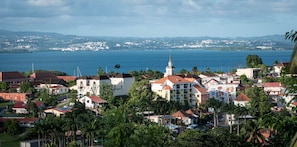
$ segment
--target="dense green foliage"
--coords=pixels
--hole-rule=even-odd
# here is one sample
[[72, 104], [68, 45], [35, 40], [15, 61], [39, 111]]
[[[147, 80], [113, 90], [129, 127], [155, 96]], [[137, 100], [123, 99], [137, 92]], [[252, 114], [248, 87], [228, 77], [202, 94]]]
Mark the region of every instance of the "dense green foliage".
[[246, 63], [248, 68], [253, 68], [257, 67], [261, 64], [263, 64], [262, 59], [257, 55], [248, 55], [246, 58]]

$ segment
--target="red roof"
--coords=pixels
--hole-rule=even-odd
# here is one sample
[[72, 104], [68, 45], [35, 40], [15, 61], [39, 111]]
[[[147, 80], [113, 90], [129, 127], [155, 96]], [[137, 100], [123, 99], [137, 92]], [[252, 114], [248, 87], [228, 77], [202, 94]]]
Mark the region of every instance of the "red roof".
[[266, 82], [266, 84], [265, 82], [263, 86], [266, 87], [282, 87], [281, 83], [279, 82]]
[[77, 76], [57, 76], [57, 78], [62, 79], [67, 82], [71, 81], [75, 81], [77, 78]]
[[13, 107], [14, 108], [26, 108], [27, 106], [28, 105], [22, 102], [16, 102]]
[[245, 94], [242, 93], [236, 97], [235, 101], [250, 101], [250, 97], [249, 99]]
[[155, 83], [163, 83], [167, 80], [168, 80], [173, 83], [175, 84], [180, 83], [189, 83], [189, 81], [179, 76], [167, 76], [165, 77], [164, 77], [156, 81]]
[[107, 103], [107, 101], [97, 96], [93, 95], [94, 96], [89, 96], [90, 99], [94, 102], [99, 104], [100, 103]]
[[0, 122], [5, 122], [7, 120], [15, 119], [20, 122], [29, 122], [33, 123], [37, 121], [39, 119], [37, 118], [31, 118], [17, 117], [8, 117], [4, 118], [0, 118]]
[[[12, 107], [15, 108], [26, 108], [28, 104], [23, 102], [16, 102], [14, 106]], [[44, 103], [39, 101], [38, 101], [36, 102], [34, 102], [39, 109]]]
[[184, 118], [187, 117], [191, 117], [191, 115], [186, 113], [183, 111], [180, 110], [176, 112], [171, 115], [171, 116], [176, 117]]
[[202, 94], [208, 94], [207, 89], [205, 88], [203, 88], [198, 85], [194, 85], [195, 88]]

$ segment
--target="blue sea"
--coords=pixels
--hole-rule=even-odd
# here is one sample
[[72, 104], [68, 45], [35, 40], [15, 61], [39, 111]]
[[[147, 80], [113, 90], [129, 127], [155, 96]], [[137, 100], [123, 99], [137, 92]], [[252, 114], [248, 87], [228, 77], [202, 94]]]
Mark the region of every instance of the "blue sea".
[[[127, 73], [133, 70], [137, 71], [150, 69], [165, 72], [166, 65], [167, 67], [169, 55], [171, 54], [173, 63], [177, 71], [184, 69], [190, 71], [195, 65], [201, 71], [205, 71], [208, 67], [212, 71], [222, 71], [227, 72], [237, 68], [244, 68], [246, 65], [246, 57], [249, 55], [258, 55], [266, 65], [272, 65], [276, 60], [279, 62], [287, 62], [291, 59], [292, 50], [257, 50], [249, 51], [245, 50], [241, 51], [228, 51], [206, 50], [141, 50], [143, 51], [135, 50], [103, 50], [99, 51], [88, 51], [66, 52], [57, 51], [25, 53], [0, 53], [0, 71], [12, 71], [29, 72], [33, 68], [36, 70], [55, 70], [65, 72], [69, 75], [77, 75], [77, 68], [82, 75], [96, 75], [99, 67], [103, 68], [107, 72], [113, 71]], [[120, 64], [120, 69], [114, 69], [115, 64]]]

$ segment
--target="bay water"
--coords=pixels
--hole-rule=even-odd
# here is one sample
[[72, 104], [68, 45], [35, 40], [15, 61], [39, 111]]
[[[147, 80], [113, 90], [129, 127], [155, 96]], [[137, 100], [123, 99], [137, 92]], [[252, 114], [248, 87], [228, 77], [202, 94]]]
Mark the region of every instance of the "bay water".
[[[208, 68], [212, 71], [222, 71], [227, 72], [237, 68], [244, 68], [246, 65], [246, 57], [249, 55], [258, 55], [266, 65], [271, 66], [275, 61], [282, 62], [289, 62], [293, 50], [240, 50], [236, 51], [208, 50], [191, 50], [187, 49], [181, 50], [113, 50], [89, 51], [63, 52], [61, 51], [37, 52], [27, 53], [0, 53], [0, 71], [13, 71], [28, 72], [33, 69], [38, 70], [38, 69], [45, 70], [55, 70], [64, 72], [70, 75], [77, 75], [78, 69], [82, 75], [96, 75], [99, 67], [108, 72], [112, 71], [126, 73], [133, 70], [137, 71], [150, 69], [165, 72], [165, 68], [168, 63], [169, 56], [171, 53], [173, 64], [178, 72], [182, 69], [190, 71], [195, 65], [200, 71], [204, 71]], [[114, 66], [120, 63], [120, 68], [115, 70]]]

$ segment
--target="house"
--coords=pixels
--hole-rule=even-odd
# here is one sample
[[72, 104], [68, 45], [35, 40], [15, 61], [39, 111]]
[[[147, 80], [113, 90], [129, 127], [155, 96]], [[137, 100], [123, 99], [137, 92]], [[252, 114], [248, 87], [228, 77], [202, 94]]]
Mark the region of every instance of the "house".
[[188, 125], [193, 124], [194, 119], [193, 115], [187, 113], [181, 110], [180, 110], [170, 115], [174, 118], [172, 119], [177, 119], [177, 123], [179, 124], [184, 123], [182, 124]]
[[250, 97], [249, 99], [244, 93], [239, 94], [237, 97], [236, 97], [234, 101], [234, 105], [244, 107], [248, 106], [248, 102], [250, 101]]
[[109, 76], [111, 81], [111, 85], [113, 86], [113, 95], [115, 96], [128, 95], [129, 90], [132, 85], [135, 81], [135, 77], [131, 76], [130, 74], [126, 74], [122, 73], [123, 74], [119, 74], [111, 75]]
[[283, 68], [288, 67], [290, 63], [288, 62], [281, 62], [283, 63], [275, 64], [274, 64], [273, 68], [273, 72], [276, 73], [277, 76], [279, 77], [281, 74]]
[[31, 98], [31, 94], [27, 93], [0, 93], [0, 98], [4, 99], [2, 100], [11, 101], [19, 101], [23, 102], [29, 100], [27, 99]]
[[67, 87], [63, 85], [57, 84], [41, 84], [38, 86], [38, 90], [43, 89], [47, 89], [49, 93], [47, 94], [53, 95], [57, 95], [61, 94], [68, 93], [69, 90], [68, 87]]
[[45, 110], [44, 109], [44, 113], [48, 113], [53, 114], [57, 117], [60, 117], [64, 115], [69, 112], [72, 112], [71, 107], [63, 107], [61, 108], [49, 108]]
[[239, 76], [245, 75], [248, 79], [256, 79], [254, 78], [258, 77], [258, 73], [263, 69], [260, 68], [246, 68], [242, 69], [237, 69], [236, 75]]
[[210, 97], [209, 92], [208, 94], [207, 89], [199, 85], [194, 85], [193, 88], [194, 86], [193, 90], [194, 96], [195, 96], [197, 100], [196, 104], [199, 106], [202, 105], [204, 105], [206, 102]]
[[32, 140], [20, 141], [20, 147], [38, 147], [38, 145], [42, 146], [46, 146], [44, 145], [49, 141], [45, 139], [34, 139], [36, 140]]
[[115, 75], [111, 75], [91, 76], [84, 76], [78, 79], [77, 80], [76, 82], [78, 94], [78, 98], [80, 98], [86, 95], [86, 96], [95, 95], [100, 95], [100, 89], [101, 85], [105, 84], [111, 86], [113, 92], [113, 96], [128, 95], [128, 92], [130, 88], [134, 82], [136, 78], [128, 74], [116, 74]]
[[[192, 102], [192, 95], [191, 96], [192, 87], [192, 83], [189, 81], [179, 76], [167, 76], [165, 77], [164, 77], [151, 83], [151, 90], [160, 96], [168, 101], [177, 101], [183, 104], [186, 103], [187, 103], [193, 106], [194, 107], [196, 107], [196, 104], [193, 105], [191, 102]], [[193, 98], [194, 99], [193, 101], [195, 101], [197, 100]]]
[[22, 127], [28, 127], [26, 128], [30, 127], [34, 127], [34, 125], [38, 120], [38, 118], [33, 118], [17, 117], [0, 117], [0, 122], [3, 123], [8, 120], [14, 119], [18, 121], [19, 122], [19, 126]]
[[224, 101], [224, 102], [228, 103], [233, 101], [236, 97], [237, 88], [239, 85], [240, 84], [232, 83], [220, 83], [216, 81], [209, 81], [212, 83], [208, 83], [206, 87], [209, 94], [209, 97]]
[[263, 83], [263, 86], [264, 90], [268, 95], [272, 103], [273, 103], [277, 106], [283, 106], [283, 102], [281, 101], [282, 97], [283, 94], [284, 96], [285, 87], [279, 82], [265, 82], [267, 83]]
[[80, 102], [86, 105], [84, 106], [87, 108], [92, 108], [92, 109], [96, 108], [101, 107], [107, 104], [107, 101], [97, 96], [93, 95], [91, 96], [85, 96], [79, 99]]
[[76, 82], [77, 88], [78, 94], [77, 92], [78, 98], [80, 98], [84, 96], [96, 95], [100, 95], [100, 86], [103, 84], [111, 85], [111, 81], [108, 76], [104, 75], [100, 76], [86, 76], [80, 77]]
[[[15, 113], [20, 114], [26, 114], [28, 113], [27, 109], [28, 105], [28, 103], [24, 102], [16, 102], [12, 108]], [[43, 102], [38, 101], [33, 103], [37, 104], [36, 105], [38, 109], [46, 108], [45, 107], [45, 106]]]
[[30, 80], [33, 85], [46, 84], [58, 84], [66, 86], [67, 84], [65, 80], [64, 82], [64, 80], [57, 77], [54, 73], [47, 71], [43, 71], [39, 72], [34, 72], [34, 73], [30, 75]]
[[24, 82], [30, 81], [28, 80], [30, 79], [26, 77], [19, 72], [15, 71], [11, 71], [9, 72], [0, 72], [0, 82], [6, 82], [10, 88], [17, 88]]

